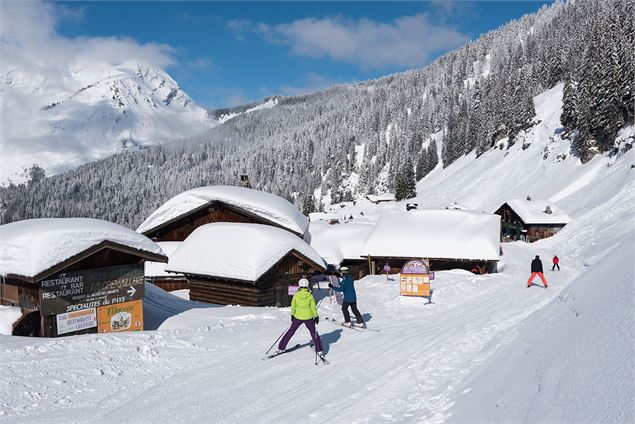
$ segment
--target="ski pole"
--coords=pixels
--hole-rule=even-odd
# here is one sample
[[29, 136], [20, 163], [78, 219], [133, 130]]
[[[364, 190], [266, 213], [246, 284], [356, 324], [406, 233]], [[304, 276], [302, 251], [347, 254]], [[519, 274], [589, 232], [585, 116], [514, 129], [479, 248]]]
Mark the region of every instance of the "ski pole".
[[317, 331], [317, 329], [315, 329], [316, 339], [314, 344], [315, 356], [315, 364], [317, 367], [317, 355], [318, 357], [317, 349], [317, 345], [319, 340], [319, 334]]
[[288, 330], [287, 328], [286, 330], [284, 330], [276, 340], [266, 352], [267, 355], [270, 351], [280, 339]]

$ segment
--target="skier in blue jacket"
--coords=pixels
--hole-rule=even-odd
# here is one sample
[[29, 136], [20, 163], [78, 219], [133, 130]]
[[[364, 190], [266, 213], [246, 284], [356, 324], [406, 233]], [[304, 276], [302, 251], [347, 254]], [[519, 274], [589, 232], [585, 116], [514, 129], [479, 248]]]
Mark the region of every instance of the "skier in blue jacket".
[[344, 296], [343, 298], [342, 309], [346, 326], [354, 326], [350, 321], [350, 315], [348, 309], [350, 307], [357, 321], [356, 326], [366, 328], [366, 325], [363, 320], [362, 316], [357, 308], [356, 301], [356, 293], [353, 279], [349, 274], [349, 269], [346, 267], [341, 267], [340, 271], [343, 277], [338, 288], [329, 283], [329, 287], [335, 291], [342, 292]]

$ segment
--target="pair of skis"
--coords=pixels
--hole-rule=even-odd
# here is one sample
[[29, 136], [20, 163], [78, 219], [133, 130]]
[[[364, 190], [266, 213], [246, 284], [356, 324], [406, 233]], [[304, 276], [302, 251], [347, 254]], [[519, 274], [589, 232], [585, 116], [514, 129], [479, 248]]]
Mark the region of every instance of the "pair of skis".
[[[283, 352], [275, 352], [262, 358], [263, 361], [265, 361], [294, 351], [302, 347], [301, 344], [296, 344], [296, 345], [292, 347], [287, 349]], [[316, 355], [324, 365], [329, 365], [329, 363], [321, 352], [317, 352]], [[311, 347], [315, 354], [315, 347], [311, 343]], [[316, 364], [317, 366], [317, 361]]]
[[367, 331], [378, 332], [381, 330], [376, 329], [372, 329], [365, 327], [361, 327], [353, 325], [345, 325], [345, 323], [337, 320], [330, 317], [326, 317], [325, 319], [332, 324], [342, 326], [342, 327], [361, 332]]

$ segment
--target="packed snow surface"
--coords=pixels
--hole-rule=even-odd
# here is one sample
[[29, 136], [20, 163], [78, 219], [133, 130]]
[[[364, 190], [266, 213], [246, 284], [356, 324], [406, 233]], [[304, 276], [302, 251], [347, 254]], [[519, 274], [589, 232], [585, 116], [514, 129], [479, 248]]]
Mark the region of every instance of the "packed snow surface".
[[[570, 222], [571, 218], [554, 203], [544, 200], [532, 200], [512, 199], [506, 203], [518, 214], [525, 224], [566, 224]], [[548, 209], [550, 209], [551, 213], [547, 213]]]
[[574, 284], [564, 290], [547, 306], [527, 318], [514, 342], [489, 359], [469, 380], [456, 402], [449, 422], [511, 423], [516, 422], [569, 423], [635, 423], [634, 395], [635, 391], [635, 369], [632, 365], [635, 344], [633, 300], [635, 296], [633, 285], [635, 278], [633, 267], [623, 265], [633, 261], [633, 242], [626, 240], [614, 248], [599, 262], [584, 272]]
[[375, 225], [368, 223], [346, 222], [346, 223], [330, 225], [330, 223], [319, 221], [317, 222], [311, 222], [309, 226], [309, 232], [311, 236], [311, 245], [324, 259], [328, 264], [339, 265], [343, 260], [352, 259], [362, 259], [361, 254], [364, 243]]
[[308, 219], [292, 204], [285, 199], [270, 193], [242, 187], [232, 186], [207, 186], [189, 190], [170, 199], [149, 216], [136, 230], [140, 233], [146, 233], [174, 219], [187, 214], [211, 202], [218, 201], [237, 208], [242, 209], [290, 230], [298, 234], [304, 235], [308, 227]]
[[365, 256], [405, 258], [442, 258], [484, 260], [499, 260], [500, 217], [495, 215], [455, 210], [412, 210], [408, 212], [393, 211], [382, 214], [367, 239], [361, 253]]
[[166, 270], [187, 274], [201, 275], [219, 277], [253, 282], [259, 278], [281, 259], [291, 251], [296, 251], [320, 266], [326, 266], [320, 255], [303, 240], [288, 231], [272, 226], [257, 224], [233, 223], [210, 223], [197, 228], [170, 257]]
[[153, 254], [164, 255], [163, 251], [156, 244], [146, 237], [122, 226], [103, 220], [84, 218], [44, 218], [20, 221], [0, 226], [0, 275], [4, 276], [12, 274], [28, 277], [33, 277], [57, 264], [102, 242], [108, 241]]
[[[168, 263], [162, 262], [146, 261], [144, 264], [144, 275], [147, 277], [177, 277], [182, 276], [179, 274], [166, 272], [165, 269]], [[157, 244], [169, 259], [175, 250], [183, 243], [181, 242], [168, 241], [166, 242], [155, 242]]]

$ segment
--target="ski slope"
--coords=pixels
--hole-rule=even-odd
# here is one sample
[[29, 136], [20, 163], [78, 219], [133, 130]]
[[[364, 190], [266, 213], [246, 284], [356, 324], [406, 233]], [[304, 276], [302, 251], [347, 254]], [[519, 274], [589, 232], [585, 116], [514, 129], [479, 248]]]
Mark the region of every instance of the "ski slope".
[[[573, 157], [555, 159], [569, 147], [557, 137], [558, 87], [534, 99], [541, 122], [525, 136], [531, 145], [523, 151], [520, 139], [512, 148], [487, 152], [477, 159], [468, 155], [446, 168], [438, 168], [417, 184], [419, 207], [444, 207], [454, 202], [479, 210], [493, 211], [503, 201], [528, 195], [556, 201], [573, 219], [557, 236], [531, 244], [520, 242], [504, 244], [498, 274], [476, 275], [460, 270], [438, 272], [432, 283], [434, 304], [426, 305], [418, 299], [400, 299], [395, 277], [369, 276], [357, 282], [358, 306], [369, 326], [379, 332], [349, 330], [322, 320], [318, 326], [330, 365], [315, 365], [307, 330], [300, 328], [290, 344], [301, 343], [302, 349], [263, 363], [264, 353], [289, 324], [289, 309], [206, 305], [189, 301], [149, 286], [144, 301], [145, 332], [139, 333], [72, 336], [51, 340], [0, 336], [0, 422], [41, 423], [73, 422], [178, 423], [339, 423], [536, 422], [632, 422], [634, 348], [632, 322], [635, 189], [632, 166], [635, 162], [633, 148], [618, 157], [599, 156], [583, 166]], [[539, 282], [526, 289], [531, 259], [538, 254], [542, 258], [550, 288], [544, 289]], [[376, 206], [362, 202], [338, 212], [352, 215], [364, 209], [366, 218], [379, 211], [405, 208], [404, 202]], [[340, 318], [341, 314], [324, 289], [317, 291], [320, 316]], [[560, 257], [562, 270], [551, 272], [550, 259], [555, 253]]]

